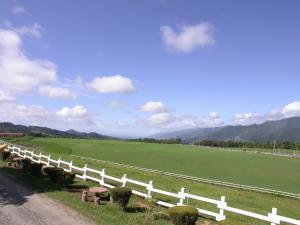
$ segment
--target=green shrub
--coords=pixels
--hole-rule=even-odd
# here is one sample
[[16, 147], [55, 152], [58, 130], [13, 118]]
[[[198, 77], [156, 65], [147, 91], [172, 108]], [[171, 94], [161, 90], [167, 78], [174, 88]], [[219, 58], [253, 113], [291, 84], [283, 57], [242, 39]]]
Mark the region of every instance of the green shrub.
[[198, 213], [197, 209], [189, 206], [176, 206], [168, 209], [169, 213], [172, 222], [176, 225], [195, 225], [197, 220], [198, 214]]
[[39, 163], [31, 163], [31, 164], [28, 168], [28, 170], [30, 174], [36, 176], [34, 175], [38, 175], [42, 172], [41, 171], [43, 165]]
[[132, 194], [132, 190], [130, 188], [126, 187], [115, 187], [117, 188], [113, 188], [111, 191], [113, 202], [115, 202], [119, 204], [122, 208], [126, 208], [126, 206], [128, 203]]
[[20, 163], [21, 167], [21, 168], [25, 169], [29, 167], [31, 163], [31, 160], [27, 159], [22, 159]]
[[62, 172], [63, 170], [62, 168], [54, 167], [48, 167], [44, 168], [44, 171], [48, 177], [49, 177], [51, 181], [56, 182], [54, 183], [58, 182], [58, 173]]
[[57, 181], [60, 185], [61, 184], [65, 186], [68, 186], [73, 183], [75, 178], [76, 174], [72, 172], [61, 171], [57, 173]]
[[2, 160], [7, 160], [10, 156], [11, 153], [9, 152], [3, 151], [2, 150], [1, 155]]

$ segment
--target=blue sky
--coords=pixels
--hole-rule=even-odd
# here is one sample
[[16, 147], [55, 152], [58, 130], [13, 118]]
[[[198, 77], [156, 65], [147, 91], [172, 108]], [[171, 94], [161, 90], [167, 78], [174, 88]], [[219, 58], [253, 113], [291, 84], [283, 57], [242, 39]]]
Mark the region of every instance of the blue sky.
[[221, 126], [228, 124], [250, 124], [300, 115], [300, 67], [300, 1], [174, 1], [168, 0], [152, 1], [9, 1], [0, 1], [0, 102], [2, 106], [0, 110], [0, 121], [9, 121], [22, 124], [43, 125], [64, 130], [72, 128], [83, 131], [95, 131], [106, 134], [126, 136], [148, 135], [156, 132], [197, 127]]

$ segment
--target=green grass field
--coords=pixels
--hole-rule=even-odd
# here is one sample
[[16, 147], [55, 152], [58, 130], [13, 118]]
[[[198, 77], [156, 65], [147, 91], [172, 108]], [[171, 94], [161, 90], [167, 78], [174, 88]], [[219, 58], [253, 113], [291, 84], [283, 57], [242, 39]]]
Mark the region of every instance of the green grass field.
[[[73, 160], [74, 165], [81, 167], [87, 163], [90, 168], [99, 169], [105, 168], [108, 174], [116, 177], [120, 177], [125, 173], [129, 175], [127, 177], [144, 182], [153, 181], [154, 187], [162, 190], [166, 190], [177, 193], [181, 187], [185, 187], [190, 193], [215, 199], [219, 199], [222, 195], [226, 196], [226, 200], [230, 206], [266, 215], [271, 212], [272, 207], [278, 208], [278, 214], [300, 220], [300, 200], [281, 197], [271, 194], [266, 194], [209, 184], [147, 172], [135, 170], [136, 169], [125, 168], [105, 162], [98, 162], [87, 159], [81, 160], [69, 154], [56, 153], [58, 150], [53, 151], [53, 143], [60, 147], [64, 152], [68, 152], [64, 146], [68, 147], [71, 142], [71, 147], [73, 155], [77, 151], [91, 155], [90, 149], [98, 146], [100, 154], [96, 156], [101, 158], [101, 153], [106, 151], [101, 150], [103, 146], [110, 146], [110, 149], [117, 145], [123, 151], [129, 152], [126, 148], [131, 149], [130, 146], [147, 146], [151, 151], [151, 146], [160, 147], [161, 150], [170, 148], [179, 152], [184, 151], [189, 152], [190, 148], [186, 146], [153, 145], [151, 144], [109, 141], [83, 140], [69, 139], [37, 139], [18, 140], [19, 144], [24, 144], [31, 145], [49, 152], [57, 159], [60, 156], [67, 161]], [[79, 204], [80, 200], [63, 191], [46, 192], [50, 196], [77, 210], [81, 213], [104, 225], [121, 224], [145, 224], [140, 222], [134, 223], [146, 216], [142, 214], [125, 214], [114, 210], [109, 207], [99, 210], [100, 213], [96, 212], [97, 209], [90, 205], [85, 205]], [[212, 220], [207, 220], [200, 217], [198, 225], [234, 225], [263, 225], [270, 224], [258, 220], [232, 213], [226, 212], [227, 220], [218, 223]], [[217, 211], [216, 206], [211, 204], [197, 201], [189, 200], [187, 204], [208, 210]], [[153, 198], [176, 204], [176, 199], [169, 197], [154, 194]], [[200, 151], [197, 155], [198, 157], [203, 156], [202, 149], [196, 148], [191, 148], [191, 151]], [[145, 191], [143, 188], [132, 185], [128, 185], [136, 190]], [[170, 224], [166, 221], [155, 221], [154, 224]], [[271, 160], [282, 159], [275, 157], [266, 158]], [[248, 157], [254, 154], [241, 153]], [[180, 165], [183, 161], [176, 161], [175, 164]], [[24, 179], [26, 182], [33, 183], [30, 179]], [[218, 151], [215, 153], [232, 153], [228, 152]], [[90, 185], [96, 185], [92, 182], [86, 182]], [[289, 160], [284, 158], [286, 163], [288, 165]], [[267, 157], [263, 155], [257, 155], [257, 157]], [[147, 161], [147, 155], [143, 159]], [[80, 146], [81, 142], [85, 146]], [[86, 184], [82, 181], [78, 181], [81, 183]], [[131, 158], [127, 156], [125, 159]], [[258, 172], [257, 176], [261, 176]], [[273, 176], [277, 176], [274, 172]]]
[[206, 148], [178, 145], [156, 144], [137, 142], [131, 142], [111, 140], [63, 139], [65, 138], [35, 138], [33, 139], [20, 139], [20, 143], [33, 145], [43, 149], [50, 153], [67, 154], [71, 153], [75, 155], [110, 161], [142, 167], [204, 178], [255, 186], [296, 193], [300, 194], [300, 160], [259, 154], [255, 154], [240, 152], [235, 152], [212, 150]]

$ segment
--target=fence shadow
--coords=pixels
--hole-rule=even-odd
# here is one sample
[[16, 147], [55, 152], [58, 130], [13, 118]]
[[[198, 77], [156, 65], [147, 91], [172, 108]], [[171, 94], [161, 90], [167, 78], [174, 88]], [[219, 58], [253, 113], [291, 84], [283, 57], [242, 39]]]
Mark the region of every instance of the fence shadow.
[[0, 207], [7, 205], [21, 205], [27, 202], [29, 197], [35, 194], [40, 193], [45, 193], [61, 190], [63, 189], [59, 186], [50, 182], [47, 178], [40, 176], [35, 177], [30, 175], [25, 171], [8, 167], [0, 167]]

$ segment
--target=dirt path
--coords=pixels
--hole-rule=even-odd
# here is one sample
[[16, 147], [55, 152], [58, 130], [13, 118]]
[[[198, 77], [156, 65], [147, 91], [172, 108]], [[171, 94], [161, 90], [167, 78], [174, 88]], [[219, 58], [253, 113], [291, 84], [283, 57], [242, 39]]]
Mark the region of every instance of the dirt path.
[[36, 225], [95, 225], [94, 223], [85, 218], [81, 216], [76, 212], [65, 206], [49, 198], [43, 194], [37, 194], [23, 187], [19, 184], [12, 178], [4, 172], [0, 171], [0, 225], [26, 225], [24, 224]]

